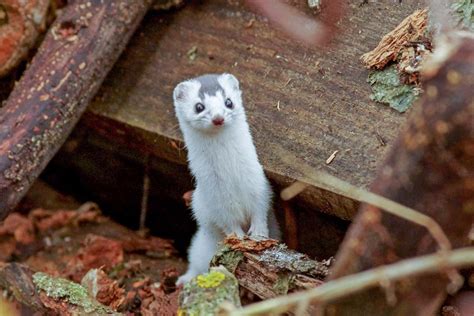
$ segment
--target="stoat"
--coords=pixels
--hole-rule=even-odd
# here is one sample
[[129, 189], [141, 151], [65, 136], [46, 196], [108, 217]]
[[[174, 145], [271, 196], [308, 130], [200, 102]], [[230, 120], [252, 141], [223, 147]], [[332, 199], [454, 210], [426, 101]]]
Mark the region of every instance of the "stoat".
[[187, 272], [178, 279], [177, 285], [185, 283], [197, 275], [208, 271], [210, 261], [216, 250], [219, 242], [227, 235], [234, 233], [238, 236], [270, 237], [279, 239], [280, 232], [273, 212], [271, 208], [272, 190], [259, 161], [246, 118], [242, 100], [242, 95], [237, 78], [230, 74], [208, 74], [179, 83], [174, 90], [173, 96], [176, 115], [187, 147], [189, 166], [196, 183], [196, 187], [192, 195], [191, 208], [198, 225], [198, 229], [192, 240], [188, 253], [189, 266]]

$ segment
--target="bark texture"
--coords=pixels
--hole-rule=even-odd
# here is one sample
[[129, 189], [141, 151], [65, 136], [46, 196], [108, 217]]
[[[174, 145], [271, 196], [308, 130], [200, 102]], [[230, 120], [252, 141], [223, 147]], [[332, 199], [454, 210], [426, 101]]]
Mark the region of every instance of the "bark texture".
[[[473, 223], [474, 211], [474, 92], [474, 36], [466, 33], [456, 33], [447, 36], [444, 42], [439, 44], [432, 63], [426, 67], [423, 73], [425, 96], [412, 114], [405, 128], [398, 138], [371, 187], [372, 191], [430, 216], [440, 224], [455, 249], [469, 243], [468, 235]], [[332, 279], [403, 259], [435, 252], [438, 246], [425, 229], [369, 205], [363, 204], [336, 258], [336, 263], [330, 277]], [[373, 289], [341, 300], [327, 307], [327, 315], [434, 315], [445, 297], [448, 280], [445, 273], [408, 279], [395, 284], [385, 284], [385, 290]]]
[[7, 101], [6, 105], [0, 110], [0, 219], [4, 218], [8, 212], [18, 202], [64, 141], [93, 97], [151, 4], [149, 0], [122, 0], [118, 1], [78, 0], [70, 3], [52, 26], [35, 57]]
[[231, 236], [226, 239], [224, 247], [218, 251], [212, 261], [212, 265], [223, 265], [234, 274], [240, 285], [256, 295], [262, 299], [266, 299], [298, 291], [315, 287], [323, 283], [323, 279], [328, 275], [330, 260], [320, 262], [312, 260], [305, 255], [289, 249], [285, 245], [273, 240], [266, 240], [256, 241], [247, 238], [240, 240]]

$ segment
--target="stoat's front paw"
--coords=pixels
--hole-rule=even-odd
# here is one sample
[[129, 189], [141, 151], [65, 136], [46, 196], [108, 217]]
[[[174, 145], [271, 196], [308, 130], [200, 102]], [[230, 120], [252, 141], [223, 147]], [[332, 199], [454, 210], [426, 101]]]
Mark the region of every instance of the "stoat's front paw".
[[268, 228], [264, 227], [251, 227], [249, 231], [249, 236], [260, 239], [267, 239], [269, 235], [269, 231]]
[[183, 285], [184, 285], [193, 279], [193, 278], [197, 275], [193, 273], [188, 271], [188, 272], [182, 275], [177, 279], [176, 284], [177, 287]]

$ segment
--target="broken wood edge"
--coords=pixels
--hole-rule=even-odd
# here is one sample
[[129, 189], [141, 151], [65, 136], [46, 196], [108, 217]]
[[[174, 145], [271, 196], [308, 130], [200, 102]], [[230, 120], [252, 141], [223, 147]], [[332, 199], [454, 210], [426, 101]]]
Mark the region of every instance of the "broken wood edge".
[[280, 297], [249, 305], [241, 309], [236, 309], [227, 314], [231, 316], [260, 315], [271, 313], [281, 313], [287, 311], [300, 304], [308, 304], [309, 302], [321, 304], [341, 298], [366, 289], [378, 286], [384, 282], [394, 282], [412, 276], [424, 274], [437, 273], [449, 268], [460, 268], [474, 265], [474, 247], [466, 247], [468, 248], [457, 249], [450, 252], [445, 256], [444, 254], [435, 254], [422, 256], [412, 259], [407, 259], [396, 263], [375, 268], [327, 282], [313, 289]]
[[[366, 67], [370, 69], [382, 69], [391, 61], [395, 60], [406, 42], [414, 37], [418, 37], [426, 30], [428, 22], [428, 8], [418, 9], [407, 17], [401, 22], [391, 31], [383, 36], [376, 48], [362, 55], [360, 58]], [[407, 30], [412, 29], [416, 30], [416, 34], [410, 34], [413, 33]]]
[[[130, 148], [142, 154], [163, 159], [182, 165], [187, 165], [185, 150], [178, 150], [171, 145], [170, 142], [183, 142], [179, 136], [170, 134], [164, 131], [160, 131], [158, 136], [156, 132], [139, 125], [133, 125], [118, 118], [111, 118], [93, 109], [89, 109], [84, 114], [80, 122], [77, 127], [78, 130], [85, 131], [89, 138], [93, 136], [90, 132], [92, 129], [100, 138], [109, 139], [113, 138], [116, 143], [126, 148]], [[355, 199], [319, 182], [303, 177], [289, 177], [274, 169], [266, 166], [264, 161], [263, 166], [268, 178], [273, 182], [280, 186], [286, 187], [297, 180], [307, 184], [306, 189], [299, 194], [299, 198], [311, 205], [315, 210], [328, 215], [334, 216], [343, 220], [351, 220], [355, 215], [359, 206], [359, 202]], [[111, 146], [102, 141], [99, 146]], [[135, 139], [133, 143], [128, 140], [131, 138]], [[149, 145], [153, 142], [153, 146]]]

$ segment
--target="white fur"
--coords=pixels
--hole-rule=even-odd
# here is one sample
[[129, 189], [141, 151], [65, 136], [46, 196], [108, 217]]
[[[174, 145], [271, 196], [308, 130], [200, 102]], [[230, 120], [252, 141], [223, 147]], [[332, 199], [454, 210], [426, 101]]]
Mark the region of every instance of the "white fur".
[[[198, 274], [207, 272], [209, 263], [217, 248], [218, 244], [226, 235], [234, 233], [240, 236], [247, 235], [269, 237], [268, 221], [270, 221], [270, 237], [279, 238], [279, 228], [273, 213], [270, 209], [272, 192], [269, 183], [259, 162], [246, 119], [237, 79], [231, 74], [222, 74], [217, 80], [226, 93], [224, 97], [219, 91], [216, 96], [205, 95], [205, 99], [201, 100], [198, 94], [200, 83], [194, 80], [185, 81], [176, 87], [174, 93], [175, 110], [188, 152], [188, 158], [190, 169], [196, 181], [196, 187], [192, 197], [192, 210], [198, 225], [198, 230], [192, 241], [188, 253], [189, 267], [187, 272], [179, 278], [177, 284], [185, 283]], [[214, 126], [211, 119], [216, 116], [224, 117], [224, 126]], [[194, 107], [197, 102], [203, 103], [206, 108], [202, 113], [197, 114]], [[230, 98], [235, 106], [232, 111], [224, 106], [225, 98]]]

